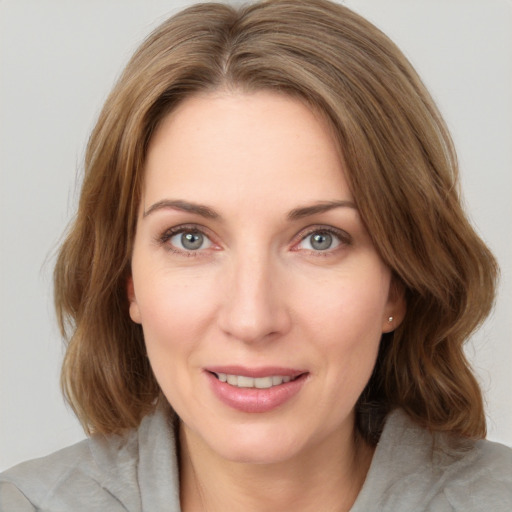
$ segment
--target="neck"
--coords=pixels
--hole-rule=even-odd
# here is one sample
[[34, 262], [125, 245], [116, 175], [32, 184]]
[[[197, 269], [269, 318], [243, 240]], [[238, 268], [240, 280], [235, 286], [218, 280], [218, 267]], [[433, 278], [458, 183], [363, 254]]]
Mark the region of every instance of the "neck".
[[270, 464], [255, 464], [235, 462], [223, 459], [207, 448], [196, 435], [180, 424], [180, 487], [183, 512], [224, 512], [228, 510], [243, 510], [249, 512], [293, 510], [304, 512], [318, 511], [318, 504], [322, 502], [322, 511], [336, 512], [349, 511], [361, 489], [371, 462], [374, 450], [352, 432], [348, 436], [336, 432], [332, 437], [289, 460]]

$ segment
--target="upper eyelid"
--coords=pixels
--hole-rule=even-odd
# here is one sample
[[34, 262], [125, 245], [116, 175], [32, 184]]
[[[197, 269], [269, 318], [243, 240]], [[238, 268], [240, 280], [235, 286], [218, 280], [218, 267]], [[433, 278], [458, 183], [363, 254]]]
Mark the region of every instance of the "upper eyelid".
[[161, 244], [166, 243], [174, 236], [187, 231], [192, 232], [196, 232], [200, 233], [204, 236], [209, 239], [212, 244], [218, 244], [215, 240], [216, 237], [212, 234], [210, 230], [204, 226], [199, 224], [189, 223], [173, 226], [165, 229], [158, 234], [155, 239]]
[[325, 225], [312, 225], [314, 226], [309, 226], [303, 229], [296, 235], [295, 235], [294, 239], [299, 239], [299, 241], [314, 233], [323, 231], [326, 232], [331, 233], [337, 236], [341, 239], [347, 239], [352, 240], [352, 236], [345, 230], [333, 226]]
[[212, 232], [209, 229], [202, 225], [193, 223], [185, 223], [187, 224], [182, 224], [175, 226], [170, 227], [165, 229], [162, 233], [162, 237], [168, 234], [177, 234], [181, 232], [192, 231], [200, 232], [206, 236], [211, 237], [210, 233]]

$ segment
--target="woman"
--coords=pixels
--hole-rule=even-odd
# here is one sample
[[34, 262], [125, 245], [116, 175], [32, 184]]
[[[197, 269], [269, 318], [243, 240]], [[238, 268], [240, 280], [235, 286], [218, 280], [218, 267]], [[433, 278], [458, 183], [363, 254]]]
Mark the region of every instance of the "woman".
[[15, 467], [1, 476], [0, 505], [1, 510], [386, 510], [509, 510], [512, 504], [512, 451], [487, 441], [481, 393], [463, 354], [462, 344], [487, 315], [494, 299], [496, 263], [469, 224], [458, 201], [456, 157], [442, 119], [420, 80], [397, 48], [372, 25], [342, 6], [323, 1], [268, 1], [237, 9], [213, 3], [195, 6], [168, 20], [151, 35], [133, 57], [105, 105], [90, 140], [78, 213], [60, 253], [55, 272], [56, 304], [62, 330], [69, 339], [62, 377], [65, 394], [91, 438], [44, 459]]

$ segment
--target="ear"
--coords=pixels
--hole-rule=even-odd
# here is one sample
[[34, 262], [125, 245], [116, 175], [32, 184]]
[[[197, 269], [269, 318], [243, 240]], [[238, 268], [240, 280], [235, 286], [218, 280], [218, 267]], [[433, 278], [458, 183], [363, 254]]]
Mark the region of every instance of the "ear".
[[394, 331], [402, 322], [405, 316], [406, 311], [405, 290], [403, 284], [393, 277], [390, 284], [388, 299], [385, 310], [385, 314], [382, 325], [382, 332], [386, 333]]
[[127, 278], [126, 285], [127, 295], [129, 302], [129, 313], [132, 321], [136, 323], [141, 324], [141, 318], [140, 311], [135, 295], [134, 285], [133, 281], [133, 277], [131, 275]]

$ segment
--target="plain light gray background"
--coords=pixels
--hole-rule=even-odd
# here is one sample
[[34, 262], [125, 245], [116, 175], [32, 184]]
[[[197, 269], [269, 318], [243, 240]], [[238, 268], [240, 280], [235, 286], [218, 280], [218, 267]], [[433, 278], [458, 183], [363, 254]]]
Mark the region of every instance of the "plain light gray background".
[[[58, 384], [62, 347], [52, 311], [51, 278], [55, 250], [61, 234], [74, 211], [78, 192], [77, 180], [89, 131], [116, 76], [142, 38], [169, 14], [192, 2], [167, 0], [0, 0], [0, 471], [24, 459], [43, 455], [83, 438], [81, 429], [61, 398]], [[496, 254], [502, 267], [500, 294], [494, 314], [468, 345], [468, 352], [481, 381], [488, 402], [489, 438], [512, 445], [512, 123], [512, 2], [508, 0], [349, 0], [344, 3], [366, 16], [392, 37], [415, 65], [444, 113], [459, 152], [467, 208], [478, 230]]]

